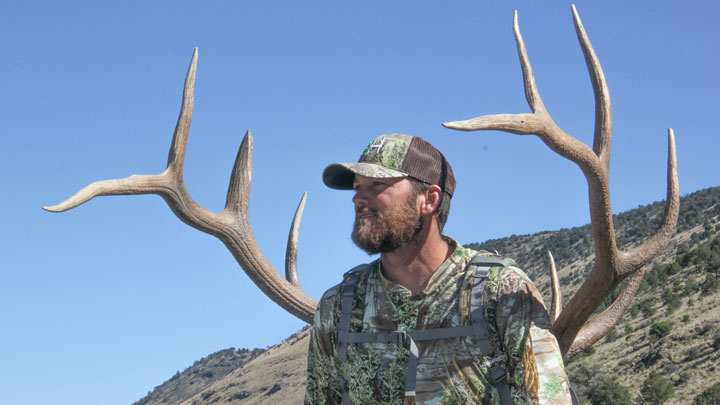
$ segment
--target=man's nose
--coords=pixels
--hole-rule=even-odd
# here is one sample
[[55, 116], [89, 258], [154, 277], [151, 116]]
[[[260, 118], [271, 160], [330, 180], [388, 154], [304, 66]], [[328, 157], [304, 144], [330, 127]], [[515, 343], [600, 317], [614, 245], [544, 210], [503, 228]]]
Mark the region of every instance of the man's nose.
[[361, 203], [366, 203], [368, 199], [368, 197], [367, 192], [363, 191], [363, 189], [362, 188], [358, 188], [355, 192], [352, 198], [352, 202], [357, 206]]

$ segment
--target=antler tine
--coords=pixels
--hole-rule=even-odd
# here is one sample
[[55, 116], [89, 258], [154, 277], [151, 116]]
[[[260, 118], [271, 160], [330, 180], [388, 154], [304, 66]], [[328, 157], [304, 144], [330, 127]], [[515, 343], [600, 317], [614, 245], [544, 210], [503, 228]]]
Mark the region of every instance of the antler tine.
[[250, 187], [252, 176], [252, 157], [253, 137], [251, 131], [247, 130], [239, 147], [231, 174], [225, 206], [225, 211], [231, 212], [235, 215], [243, 215], [247, 216], [249, 204]]
[[249, 130], [241, 143], [232, 172], [227, 197], [225, 209], [219, 213], [213, 213], [196, 204], [189, 195], [182, 179], [183, 165], [193, 107], [194, 97], [193, 92], [198, 52], [196, 47], [185, 80], [181, 109], [168, 156], [168, 166], [161, 175], [134, 175], [124, 179], [98, 181], [87, 186], [70, 198], [58, 205], [44, 208], [49, 211], [58, 212], [73, 208], [99, 195], [157, 194], [162, 197], [176, 216], [188, 225], [214, 236], [222, 241], [255, 284], [270, 298], [287, 311], [308, 323], [311, 323], [318, 302], [303, 293], [298, 284], [287, 281], [272, 267], [257, 245], [250, 227], [248, 216], [249, 194], [251, 175], [252, 135]]
[[178, 178], [182, 179], [182, 174], [187, 141], [194, 105], [194, 86], [197, 68], [198, 48], [195, 46], [184, 84], [181, 108], [172, 141], [167, 164], [168, 168], [173, 168], [177, 173]]
[[52, 206], [44, 206], [43, 209], [50, 212], [63, 212], [76, 207], [98, 196], [145, 194], [158, 194], [167, 200], [166, 196], [172, 188], [172, 183], [178, 185], [177, 193], [182, 194], [189, 199], [182, 181], [182, 174], [185, 152], [194, 103], [194, 84], [196, 75], [198, 52], [197, 46], [193, 53], [184, 84], [181, 108], [168, 157], [167, 168], [162, 174], [152, 175], [133, 175], [126, 178], [98, 181], [90, 184], [59, 204]]
[[[564, 352], [574, 346], [579, 347], [583, 345], [588, 346], [598, 339], [618, 321], [627, 307], [620, 304], [613, 309], [613, 316], [598, 317], [590, 323], [595, 326], [583, 332], [585, 322], [600, 303], [621, 281], [632, 274], [636, 283], [640, 284], [643, 265], [647, 263], [666, 246], [675, 230], [679, 211], [679, 189], [678, 185], [674, 136], [671, 128], [669, 134], [668, 165], [668, 189], [664, 215], [660, 225], [653, 236], [641, 245], [628, 253], [617, 250], [610, 208], [609, 193], [607, 189], [607, 176], [602, 179], [594, 179], [588, 176], [588, 181], [590, 188], [590, 206], [596, 253], [596, 260], [592, 272], [554, 323], [554, 327], [559, 344], [568, 359], [577, 352]], [[617, 299], [627, 299], [627, 305], [634, 295], [634, 291]], [[581, 334], [585, 335], [579, 343], [574, 343]]]
[[518, 20], [518, 13], [515, 9], [513, 16], [513, 29], [515, 40], [517, 45], [517, 49], [523, 74], [524, 88], [528, 104], [533, 112], [534, 113], [547, 113], [538, 91], [534, 76], [533, 70], [528, 57], [526, 47], [522, 36], [520, 32]]
[[674, 133], [673, 128], [668, 128], [668, 157], [667, 180], [667, 188], [666, 203], [663, 218], [656, 232], [646, 241], [641, 245], [623, 255], [624, 261], [626, 264], [625, 272], [632, 271], [646, 263], [658, 254], [667, 244], [675, 231], [679, 213], [680, 202], [679, 201], [679, 184], [677, 172], [677, 164]]
[[76, 207], [98, 196], [122, 195], [145, 194], [157, 193], [166, 186], [167, 181], [163, 175], [133, 175], [126, 178], [106, 180], [94, 182], [83, 188], [67, 199], [56, 205], [50, 206], [42, 206], [44, 210], [57, 213], [66, 211]]
[[286, 279], [292, 284], [298, 287], [300, 287], [297, 268], [297, 255], [298, 249], [299, 229], [305, 205], [306, 204], [307, 192], [304, 192], [302, 196], [293, 219], [288, 237], [286, 252], [285, 268], [286, 274]]
[[442, 124], [446, 128], [466, 131], [485, 130], [497, 130], [522, 135], [537, 135], [553, 150], [557, 153], [580, 165], [583, 170], [592, 172], [599, 171], [591, 166], [596, 165], [595, 156], [588, 146], [564, 132], [557, 126], [548, 113], [543, 103], [538, 91], [524, 41], [519, 28], [517, 10], [513, 17], [513, 30], [523, 75], [524, 86], [527, 102], [533, 113], [486, 115], [462, 121], [447, 122]]
[[565, 354], [565, 358], [568, 359], [592, 345], [609, 332], [619, 321], [629, 306], [635, 294], [638, 290], [641, 284], [645, 269], [642, 266], [631, 278], [619, 297], [604, 311], [582, 327], [570, 347]]
[[287, 311], [304, 321], [311, 323], [317, 304], [315, 300], [308, 296], [299, 288], [299, 284], [295, 284], [281, 276], [268, 261], [258, 246], [251, 229], [248, 215], [250, 186], [251, 182], [253, 136], [249, 129], [243, 138], [233, 168], [229, 185], [225, 208], [219, 215], [219, 219], [208, 229], [200, 229], [215, 236], [222, 241], [234, 256], [246, 273], [261, 290], [270, 298]]
[[523, 75], [524, 87], [527, 102], [534, 114], [502, 114], [488, 115], [462, 121], [448, 122], [441, 124], [447, 128], [466, 131], [485, 130], [500, 130], [522, 135], [534, 134], [539, 126], [538, 120], [536, 114], [544, 114], [546, 111], [536, 85], [532, 68], [527, 53], [524, 41], [519, 29], [517, 9], [513, 16], [513, 30], [514, 34]]
[[595, 123], [593, 151], [601, 160], [606, 171], [609, 167], [612, 127], [612, 113], [609, 90], [607, 84], [604, 74], [596, 54], [591, 44], [574, 4], [571, 7], [572, 14], [577, 36], [583, 52], [593, 88], [595, 100]]
[[548, 249], [547, 254], [550, 267], [551, 283], [551, 288], [552, 294], [550, 315], [553, 322], [557, 319], [559, 315], [562, 310], [562, 296], [559, 283], [555, 262], [552, 254]]

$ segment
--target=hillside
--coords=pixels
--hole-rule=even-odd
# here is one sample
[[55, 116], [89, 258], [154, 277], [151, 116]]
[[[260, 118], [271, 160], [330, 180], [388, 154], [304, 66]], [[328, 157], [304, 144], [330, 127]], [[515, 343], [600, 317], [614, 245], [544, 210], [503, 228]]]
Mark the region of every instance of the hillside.
[[178, 372], [169, 380], [157, 387], [141, 400], [137, 401], [132, 405], [144, 405], [164, 403], [171, 404], [177, 404], [204, 391], [212, 384], [224, 378], [233, 371], [240, 369], [246, 364], [265, 352], [262, 348], [251, 350], [230, 348], [213, 353], [199, 360], [182, 372]]
[[[133, 405], [157, 405], [161, 404], [182, 405], [219, 404], [282, 404], [301, 403], [305, 390], [305, 369], [310, 327], [308, 326], [268, 350], [254, 349], [252, 358], [211, 381], [198, 381], [197, 375], [201, 377], [210, 373], [215, 373], [217, 361], [217, 354], [230, 351], [235, 352], [235, 348], [221, 351], [195, 362], [195, 364], [158, 387]], [[199, 382], [193, 390], [187, 386], [194, 381]], [[174, 381], [178, 381], [176, 385], [168, 385]]]
[[[567, 366], [573, 384], [583, 399], [604, 379], [613, 377], [628, 389], [633, 399], [637, 399], [644, 381], [652, 372], [658, 372], [672, 383], [675, 394], [669, 403], [691, 403], [694, 397], [720, 380], [720, 373], [716, 370], [720, 354], [720, 289], [717, 276], [720, 271], [720, 187], [698, 191], [682, 198], [677, 231], [667, 249], [647, 267], [643, 283], [631, 307], [611, 334], [602, 339], [586, 352], [573, 358]], [[535, 282], [544, 296], [546, 303], [550, 303], [550, 280], [545, 250], [550, 249], [555, 257], [565, 303], [573, 295], [592, 268], [592, 238], [589, 224], [581, 227], [505, 238], [469, 245], [475, 248], [498, 251], [517, 260]], [[663, 202], [658, 202], [614, 216], [618, 244], [624, 251], [646, 240], [659, 224], [664, 208]], [[652, 345], [649, 336], [654, 323], [670, 325], [671, 331]]]
[[[584, 403], [600, 384], [612, 378], [627, 388], [633, 400], [638, 400], [643, 383], [651, 373], [656, 373], [668, 381], [676, 393], [667, 403], [692, 403], [693, 398], [720, 380], [717, 368], [720, 357], [720, 248], [720, 187], [695, 192], [682, 198], [677, 232], [666, 250], [649, 265], [641, 288], [628, 311], [613, 332], [568, 363], [568, 372]], [[168, 404], [226, 404], [301, 403], [304, 390], [305, 354], [307, 349], [309, 328], [305, 328], [281, 343], [265, 351], [228, 349], [206, 357], [160, 386], [135, 404], [141, 405]], [[548, 303], [550, 296], [549, 276], [545, 250], [550, 249], [555, 257], [564, 296], [569, 300], [592, 267], [592, 241], [589, 224], [581, 227], [514, 236], [468, 245], [474, 248], [497, 251], [516, 260], [534, 280]], [[614, 216], [618, 245], [624, 250], [640, 243], [653, 233], [662, 215], [663, 203], [657, 202]]]

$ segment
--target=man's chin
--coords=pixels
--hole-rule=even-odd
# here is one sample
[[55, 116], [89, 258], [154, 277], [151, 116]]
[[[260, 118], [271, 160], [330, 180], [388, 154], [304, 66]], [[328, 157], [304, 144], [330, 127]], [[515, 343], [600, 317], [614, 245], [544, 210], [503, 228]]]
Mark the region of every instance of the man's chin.
[[353, 233], [352, 239], [356, 246], [368, 254], [368, 255], [372, 255], [384, 253], [389, 253], [396, 250], [400, 247], [397, 242], [385, 239], [383, 240], [377, 240], [367, 235]]
[[378, 243], [371, 238], [366, 234], [360, 230], [352, 233], [352, 239], [356, 246], [367, 253], [368, 255], [372, 255], [382, 253], [381, 248]]

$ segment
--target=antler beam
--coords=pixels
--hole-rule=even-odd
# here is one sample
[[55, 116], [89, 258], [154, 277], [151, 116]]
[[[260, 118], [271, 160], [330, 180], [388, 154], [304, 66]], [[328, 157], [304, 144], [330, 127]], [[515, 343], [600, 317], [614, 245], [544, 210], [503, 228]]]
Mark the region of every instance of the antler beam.
[[133, 175], [128, 178], [99, 181], [89, 185], [58, 205], [42, 207], [49, 212], [61, 212], [74, 208], [97, 196], [147, 194], [156, 194], [162, 197], [176, 216], [188, 225], [217, 237], [224, 243], [247, 274], [264, 293], [284, 309], [308, 323], [312, 322], [317, 303], [300, 289], [296, 270], [297, 236], [306, 196], [302, 197], [291, 228], [286, 255], [286, 271], [288, 279], [284, 279], [272, 266], [257, 245], [248, 220], [249, 195], [251, 179], [252, 134], [248, 130], [242, 142], [233, 167], [224, 210], [218, 213], [211, 212], [195, 203], [188, 193], [183, 180], [183, 166], [194, 101], [194, 89], [198, 52], [195, 48], [185, 81], [181, 109], [169, 153], [167, 167], [163, 173], [155, 175]]
[[[464, 131], [487, 130], [498, 130], [522, 135], [535, 134], [555, 152], [577, 164], [586, 177], [589, 191], [590, 210], [596, 257], [592, 272], [555, 321], [553, 326], [562, 352], [567, 358], [589, 346], [603, 336], [618, 320], [628, 305], [642, 278], [642, 267], [660, 252], [667, 244], [675, 230], [679, 209], [679, 193], [674, 136], [672, 129], [668, 131], [667, 201], [663, 218], [655, 234], [646, 242], [629, 252], [622, 252], [617, 249], [610, 204], [608, 179], [612, 124], [612, 113], [609, 93], [602, 69], [573, 4], [572, 11], [577, 35], [582, 48], [592, 83], [595, 101], [595, 115], [594, 144], [592, 149], [559, 128], [546, 110], [538, 91], [523, 39], [520, 33], [516, 11], [514, 15], [513, 28], [523, 75], [526, 98], [533, 113], [488, 115], [462, 121], [443, 123], [445, 127]], [[635, 276], [613, 306], [586, 325], [595, 310], [617, 285], [630, 275]]]

